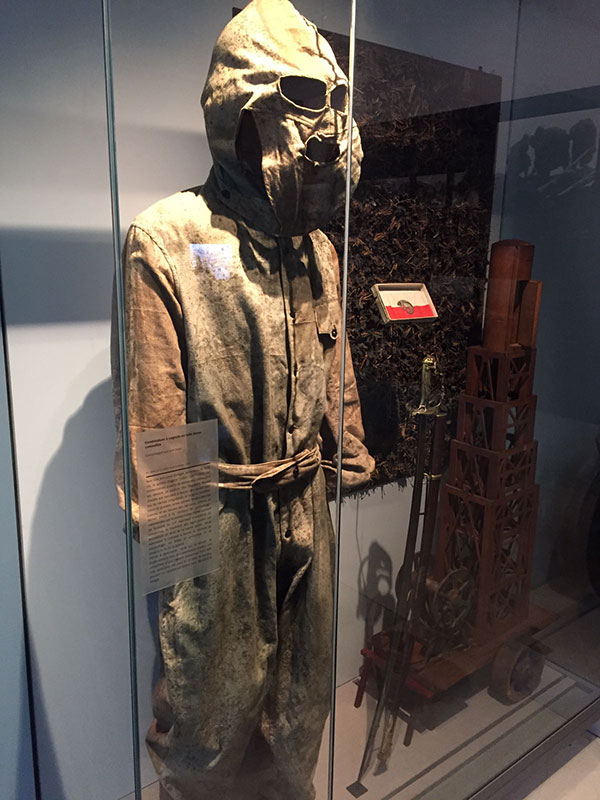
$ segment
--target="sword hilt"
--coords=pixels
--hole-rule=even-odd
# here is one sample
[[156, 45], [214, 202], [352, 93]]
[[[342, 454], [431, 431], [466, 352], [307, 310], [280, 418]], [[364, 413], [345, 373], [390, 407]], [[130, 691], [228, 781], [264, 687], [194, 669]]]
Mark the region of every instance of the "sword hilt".
[[421, 394], [419, 406], [410, 413], [414, 416], [419, 415], [431, 415], [436, 414], [441, 402], [431, 405], [432, 383], [432, 375], [438, 374], [438, 369], [437, 362], [434, 356], [430, 355], [424, 358], [422, 362], [421, 377]]

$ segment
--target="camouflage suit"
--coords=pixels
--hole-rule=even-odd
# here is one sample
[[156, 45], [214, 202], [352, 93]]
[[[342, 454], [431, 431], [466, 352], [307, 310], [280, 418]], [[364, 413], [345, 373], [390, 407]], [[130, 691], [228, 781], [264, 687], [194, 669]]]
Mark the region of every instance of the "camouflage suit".
[[[219, 424], [219, 459], [223, 464], [254, 465], [284, 459], [320, 444], [324, 457], [335, 461], [339, 400], [340, 318], [337, 259], [330, 242], [315, 226], [319, 208], [307, 208], [308, 198], [321, 199], [323, 222], [343, 201], [344, 117], [338, 131], [341, 145], [332, 178], [314, 191], [305, 180], [281, 207], [277, 201], [276, 159], [286, 162], [286, 150], [269, 139], [269, 109], [278, 106], [271, 96], [248, 95], [238, 84], [254, 71], [270, 91], [282, 73], [306, 75], [308, 68], [329, 87], [347, 84], [328, 46], [286, 0], [254, 0], [224, 31], [216, 46], [203, 98], [214, 167], [206, 184], [160, 201], [138, 216], [131, 226], [124, 249], [130, 432], [216, 418]], [[220, 489], [220, 570], [160, 592], [159, 633], [165, 672], [154, 692], [154, 719], [146, 741], [164, 790], [175, 800], [279, 799], [308, 800], [314, 797], [312, 780], [329, 705], [333, 538], [323, 468], [315, 467], [265, 491]], [[368, 479], [373, 463], [364, 446], [359, 404], [348, 350], [345, 384], [345, 427], [343, 441], [343, 479], [347, 488], [357, 487]], [[263, 184], [236, 152], [239, 118], [254, 103], [264, 173]], [[354, 178], [359, 177], [360, 145], [355, 137]], [[278, 39], [274, 40], [266, 22], [277, 15]], [[326, 138], [331, 136], [331, 121], [323, 121]], [[227, 66], [236, 55], [236, 70]], [[285, 174], [293, 181], [294, 165]], [[303, 55], [294, 61], [300, 43]], [[133, 470], [134, 515], [136, 494]]]

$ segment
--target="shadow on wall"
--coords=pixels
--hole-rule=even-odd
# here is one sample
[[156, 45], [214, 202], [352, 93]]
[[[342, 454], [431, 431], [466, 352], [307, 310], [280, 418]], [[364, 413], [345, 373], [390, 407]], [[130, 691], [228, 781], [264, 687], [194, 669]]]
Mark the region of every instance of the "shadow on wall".
[[3, 272], [3, 290], [6, 301], [7, 324], [12, 325], [109, 320], [112, 274], [112, 253], [110, 232], [80, 232], [62, 231], [2, 230], [2, 247], [3, 263], [7, 265]]
[[512, 180], [522, 182], [545, 198], [560, 197], [581, 188], [589, 188], [600, 179], [599, 162], [597, 156], [598, 131], [594, 121], [587, 117], [579, 120], [567, 130], [557, 126], [538, 126], [532, 134], [526, 133], [510, 148], [507, 168]]
[[395, 577], [392, 573], [392, 560], [389, 554], [377, 541], [373, 541], [370, 545], [367, 557], [361, 563], [359, 572], [358, 599], [357, 617], [364, 620], [364, 643], [367, 643], [374, 633], [390, 628], [393, 620], [395, 605], [394, 585]]
[[[35, 511], [27, 557], [27, 579], [31, 619], [31, 642], [35, 716], [43, 800], [84, 797], [93, 800], [124, 796], [131, 788], [132, 781], [126, 585], [125, 580], [125, 547], [122, 515], [117, 508], [112, 476], [114, 437], [106, 434], [113, 429], [110, 381], [106, 380], [91, 390], [80, 409], [67, 421], [61, 445], [47, 465]], [[60, 763], [67, 761], [68, 782], [63, 783], [56, 753], [60, 753]]]
[[[113, 271], [111, 232], [48, 230], [6, 230], [2, 231], [3, 279], [9, 325], [15, 330], [10, 349], [19, 396], [26, 398], [27, 411], [19, 410], [24, 426], [29, 426], [29, 415], [38, 411], [30, 426], [41, 439], [40, 452], [35, 451], [37, 439], [17, 429], [17, 439], [23, 438], [19, 460], [24, 465], [45, 462], [27, 541], [26, 566], [35, 708], [43, 800], [67, 800], [84, 797], [88, 800], [122, 797], [132, 791], [130, 704], [125, 566], [126, 560], [122, 513], [118, 508], [113, 480], [114, 426], [110, 383], [107, 353]], [[156, 639], [156, 598], [137, 601], [141, 733], [142, 741], [151, 716], [150, 694], [159, 670]], [[63, 427], [61, 443], [56, 452], [46, 449], [44, 432], [49, 425]], [[26, 496], [38, 485], [24, 468], [19, 480]], [[156, 778], [142, 743], [143, 782]], [[76, 412], [69, 387], [86, 398]], [[50, 394], [50, 406], [44, 407], [44, 392]], [[33, 365], [31, 369], [18, 369], [24, 363]], [[44, 361], [35, 370], [35, 357]], [[97, 355], [90, 358], [88, 344]], [[65, 324], [74, 323], [71, 334]]]

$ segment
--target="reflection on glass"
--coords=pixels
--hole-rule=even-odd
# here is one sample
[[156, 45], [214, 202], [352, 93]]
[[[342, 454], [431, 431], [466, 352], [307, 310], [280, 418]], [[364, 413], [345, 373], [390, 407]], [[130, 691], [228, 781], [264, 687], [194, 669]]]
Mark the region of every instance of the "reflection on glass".
[[[334, 543], [327, 493], [336, 483], [341, 362], [347, 346], [342, 335], [338, 259], [322, 228], [343, 209], [349, 164], [351, 187], [358, 181], [362, 151], [356, 125], [350, 134], [347, 79], [326, 39], [286, 0], [252, 0], [223, 30], [216, 43], [201, 100], [213, 163], [206, 184], [162, 198], [134, 218], [123, 249], [127, 362], [134, 524], [142, 528], [142, 546], [153, 547], [153, 575], [162, 587], [162, 570], [186, 566], [191, 554], [173, 552], [173, 542], [190, 542], [190, 514], [181, 498], [197, 494], [191, 468], [176, 479], [171, 472], [157, 485], [152, 467], [160, 454], [162, 469], [186, 466], [169, 442], [190, 434], [199, 421], [218, 421], [220, 568], [162, 589], [157, 600], [161, 663], [153, 697], [153, 720], [145, 739], [165, 797], [188, 800], [199, 797], [312, 799], [314, 773], [330, 702]], [[345, 489], [357, 489], [368, 480], [373, 462], [364, 444], [359, 400], [348, 350], [344, 380], [345, 423], [340, 470]]]
[[[467, 2], [451, 21], [438, 3], [389, 5], [359, 4], [355, 107], [365, 158], [351, 210], [348, 321], [367, 444], [376, 461], [372, 482], [385, 490], [352, 499], [343, 506], [334, 797], [420, 798], [468, 798], [599, 699], [600, 665], [595, 651], [598, 503], [596, 372], [585, 367], [597, 347], [592, 297], [597, 267], [598, 155], [597, 69], [576, 63], [588, 85], [574, 95], [556, 88], [571, 85], [562, 71], [576, 68], [559, 59], [540, 92], [540, 70], [530, 46], [539, 12], [521, 3], [519, 49], [517, 44], [518, 3], [483, 9]], [[422, 399], [421, 362], [433, 357], [448, 424], [441, 463], [431, 463], [435, 436], [423, 437], [418, 411]], [[410, 307], [376, 302], [372, 288], [424, 283], [439, 317], [433, 321], [411, 321]], [[542, 23], [556, 45], [566, 28], [588, 53], [594, 48], [579, 23], [545, 10]], [[330, 234], [338, 244], [345, 231], [334, 223]], [[436, 517], [437, 480], [443, 483]]]

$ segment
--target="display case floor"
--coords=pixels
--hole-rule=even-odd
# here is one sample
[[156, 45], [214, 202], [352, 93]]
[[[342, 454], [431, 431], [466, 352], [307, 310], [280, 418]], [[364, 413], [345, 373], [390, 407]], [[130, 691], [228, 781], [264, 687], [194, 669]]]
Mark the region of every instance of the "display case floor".
[[600, 795], [598, 788], [600, 784], [600, 740], [595, 739], [570, 759], [527, 796], [526, 800], [597, 800]]
[[[559, 619], [540, 636], [550, 650], [540, 685], [531, 697], [514, 706], [504, 706], [488, 694], [488, 669], [483, 669], [460, 682], [427, 708], [409, 748], [403, 747], [404, 724], [397, 725], [396, 740], [387, 771], [376, 772], [376, 756], [362, 783], [367, 791], [361, 796], [368, 800], [439, 800], [446, 797], [455, 800], [467, 797], [540, 742], [600, 695], [600, 651], [596, 645], [600, 608], [583, 609], [582, 605], [544, 587], [535, 592], [536, 601], [555, 612]], [[336, 697], [336, 741], [334, 765], [334, 800], [353, 800], [348, 787], [355, 783], [369, 726], [376, 704], [373, 696], [365, 694], [361, 708], [355, 709], [356, 681], [350, 680], [339, 686]], [[543, 772], [529, 780], [529, 790], [539, 782], [549, 779], [529, 796], [529, 800], [597, 800], [600, 781], [600, 741], [595, 740], [575, 756], [572, 763], [562, 764], [570, 756], [567, 748], [563, 762], [544, 759]], [[328, 733], [326, 729], [316, 774], [317, 800], [327, 799]], [[153, 783], [143, 790], [143, 800], [159, 800], [158, 783]], [[132, 794], [122, 800], [134, 800]], [[528, 794], [525, 787], [520, 799]]]
[[[465, 798], [556, 729], [580, 707], [587, 704], [597, 691], [591, 684], [553, 665], [546, 665], [540, 685], [532, 697], [514, 706], [503, 706], [487, 694], [486, 673], [473, 676], [455, 687], [431, 707], [433, 730], [417, 728], [410, 748], [402, 746], [403, 726], [398, 724], [397, 738], [388, 769], [378, 774], [371, 768], [363, 779], [365, 800], [432, 800]], [[336, 741], [334, 765], [334, 800], [350, 800], [354, 796], [347, 789], [355, 781], [375, 703], [374, 699], [366, 694], [361, 709], [354, 708], [356, 686], [354, 680], [338, 688], [336, 704]], [[527, 800], [598, 800], [597, 787], [600, 780], [600, 741], [596, 740], [549, 778], [550, 772], [558, 767], [546, 764], [547, 771], [538, 780], [549, 779], [528, 796]], [[315, 780], [318, 800], [326, 800], [328, 767], [328, 726], [325, 733]], [[158, 784], [154, 783], [143, 790], [143, 800], [159, 800]], [[133, 794], [121, 800], [134, 800]]]
[[[485, 670], [466, 679], [429, 707], [430, 716], [415, 732], [410, 748], [402, 746], [403, 725], [397, 725], [396, 740], [388, 768], [378, 773], [376, 754], [370, 769], [362, 780], [365, 800], [438, 800], [442, 797], [456, 799], [467, 797], [558, 728], [569, 718], [599, 694], [594, 686], [562, 669], [547, 664], [539, 687], [530, 698], [513, 706], [504, 706], [487, 693], [487, 677]], [[356, 781], [370, 722], [375, 709], [375, 699], [366, 695], [362, 707], [354, 709], [355, 683], [349, 682], [337, 690], [336, 741], [334, 761], [334, 800], [348, 800], [357, 795], [348, 790]], [[316, 779], [318, 800], [325, 800], [327, 793], [327, 749], [324, 743]]]
[[[511, 796], [509, 800], [582, 800], [598, 800], [598, 787], [600, 783], [600, 740], [594, 738], [591, 742], [584, 740], [583, 745], [579, 742], [571, 745], [556, 758], [545, 763], [541, 774], [536, 779], [543, 781], [529, 794], [521, 793]], [[143, 788], [142, 796], [143, 800], [160, 800], [158, 782]], [[326, 784], [318, 794], [317, 800], [326, 800]], [[135, 800], [132, 794], [121, 800]], [[574, 754], [568, 751], [572, 748], [576, 750]]]

